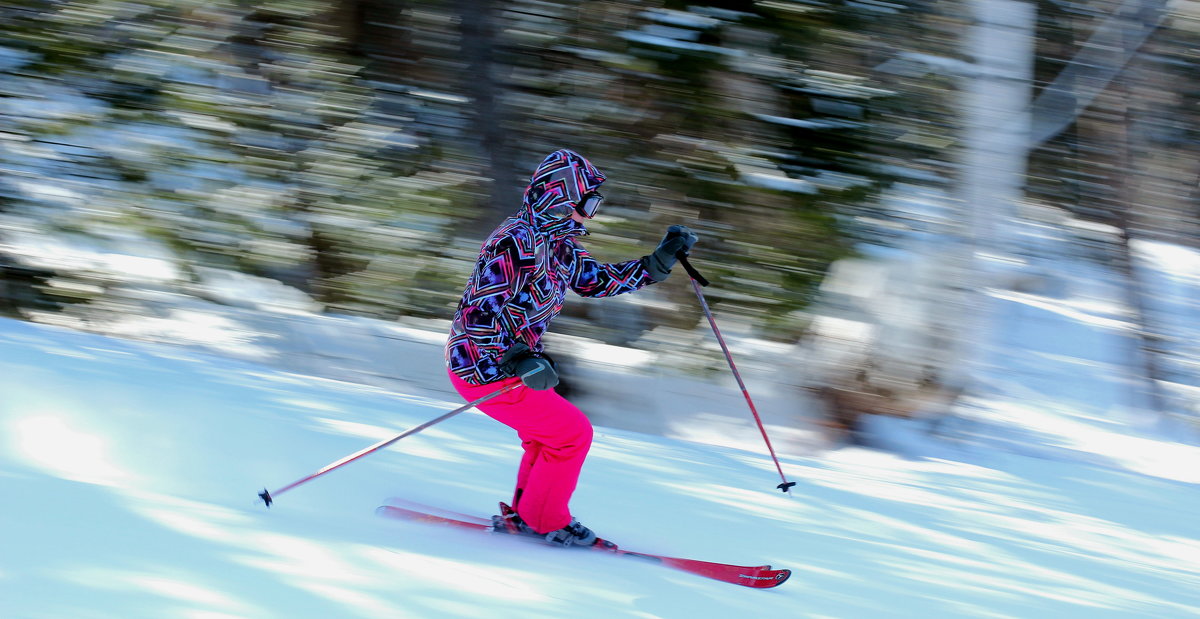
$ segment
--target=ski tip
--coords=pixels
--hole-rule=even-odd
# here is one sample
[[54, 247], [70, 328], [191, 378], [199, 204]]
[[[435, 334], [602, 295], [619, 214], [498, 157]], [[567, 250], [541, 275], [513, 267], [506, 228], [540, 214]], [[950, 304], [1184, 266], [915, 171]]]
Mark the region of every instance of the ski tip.
[[778, 570], [767, 570], [749, 578], [753, 578], [748, 582], [744, 581], [737, 583], [754, 588], [774, 588], [779, 586], [786, 582], [791, 576], [791, 569], [780, 569]]
[[270, 508], [273, 502], [273, 499], [268, 491], [265, 487], [264, 490], [260, 493], [258, 495], [263, 501], [268, 508]]
[[741, 567], [736, 574], [736, 578], [732, 579], [718, 578], [718, 579], [748, 587], [762, 589], [779, 587], [791, 577], [791, 569], [769, 569], [768, 565], [749, 570]]

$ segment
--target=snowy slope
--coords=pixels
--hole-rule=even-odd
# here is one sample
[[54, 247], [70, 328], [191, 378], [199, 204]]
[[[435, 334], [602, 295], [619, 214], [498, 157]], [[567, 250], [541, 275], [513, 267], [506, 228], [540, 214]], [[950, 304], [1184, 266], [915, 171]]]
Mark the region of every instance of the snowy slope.
[[[990, 396], [976, 396], [943, 440], [910, 437], [902, 444], [918, 458], [850, 448], [810, 458], [784, 457], [784, 471], [798, 484], [790, 498], [773, 489], [780, 480], [765, 454], [601, 428], [573, 507], [580, 520], [630, 549], [715, 561], [790, 567], [796, 574], [778, 590], [749, 590], [629, 560], [540, 548], [475, 534], [377, 518], [373, 509], [391, 495], [487, 516], [508, 495], [519, 449], [512, 431], [475, 412], [464, 414], [279, 497], [269, 511], [254, 496], [265, 486], [275, 489], [347, 454], [454, 408], [458, 403], [314, 378], [176, 348], [132, 342], [0, 319], [0, 617], [796, 617], [1185, 617], [1200, 614], [1200, 540], [1197, 448], [1157, 438], [1119, 403], [1121, 323], [1093, 301], [1106, 295], [1093, 291], [1071, 300], [1009, 295], [999, 299]], [[882, 427], [881, 438], [902, 440], [911, 427]], [[1070, 265], [1081, 283], [1104, 281]]]

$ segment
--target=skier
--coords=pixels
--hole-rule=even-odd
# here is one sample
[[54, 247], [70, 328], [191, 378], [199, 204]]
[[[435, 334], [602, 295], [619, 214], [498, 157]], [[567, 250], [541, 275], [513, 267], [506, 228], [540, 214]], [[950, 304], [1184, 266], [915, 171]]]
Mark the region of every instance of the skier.
[[543, 350], [541, 337], [563, 306], [567, 287], [583, 297], [602, 297], [631, 292], [668, 278], [679, 250], [688, 251], [698, 239], [686, 226], [671, 226], [655, 251], [640, 259], [610, 264], [597, 262], [574, 238], [588, 234], [584, 223], [595, 216], [603, 197], [596, 191], [606, 178], [587, 159], [565, 148], [547, 156], [532, 175], [519, 211], [500, 224], [484, 243], [455, 314], [445, 352], [450, 379], [458, 393], [469, 402], [519, 380], [525, 384], [477, 406], [484, 413], [516, 431], [524, 449], [512, 502], [513, 508], [493, 518], [495, 530], [541, 536], [550, 544], [587, 546], [596, 543], [596, 535], [572, 517], [568, 505], [592, 441], [592, 425], [583, 412], [552, 390], [559, 380], [554, 362]]

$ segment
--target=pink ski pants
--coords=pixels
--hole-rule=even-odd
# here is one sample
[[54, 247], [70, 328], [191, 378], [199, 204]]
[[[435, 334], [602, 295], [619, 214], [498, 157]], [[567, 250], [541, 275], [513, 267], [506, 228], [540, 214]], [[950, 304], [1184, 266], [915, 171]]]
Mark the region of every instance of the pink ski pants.
[[[547, 533], [568, 525], [572, 520], [568, 505], [576, 486], [593, 438], [592, 425], [583, 412], [552, 390], [536, 390], [523, 386], [478, 405], [482, 412], [515, 430], [522, 443], [524, 452], [517, 475], [513, 506], [524, 522], [540, 533]], [[482, 385], [472, 385], [449, 371], [451, 382], [460, 395], [468, 401], [476, 400], [520, 378], [513, 378]]]

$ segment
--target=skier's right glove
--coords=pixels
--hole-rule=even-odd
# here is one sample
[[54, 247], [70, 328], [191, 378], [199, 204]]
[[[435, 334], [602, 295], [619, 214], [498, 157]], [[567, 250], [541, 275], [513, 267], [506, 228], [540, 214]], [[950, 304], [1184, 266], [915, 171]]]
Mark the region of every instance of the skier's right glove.
[[676, 254], [681, 251], [688, 253], [693, 245], [697, 242], [698, 238], [690, 229], [681, 225], [672, 225], [654, 252], [643, 258], [643, 263], [651, 278], [656, 282], [664, 281], [669, 276], [671, 269], [677, 262]]
[[502, 357], [499, 364], [500, 369], [512, 376], [519, 377], [527, 387], [537, 390], [546, 390], [554, 388], [560, 380], [551, 359], [532, 352], [526, 344], [519, 342], [510, 347]]

